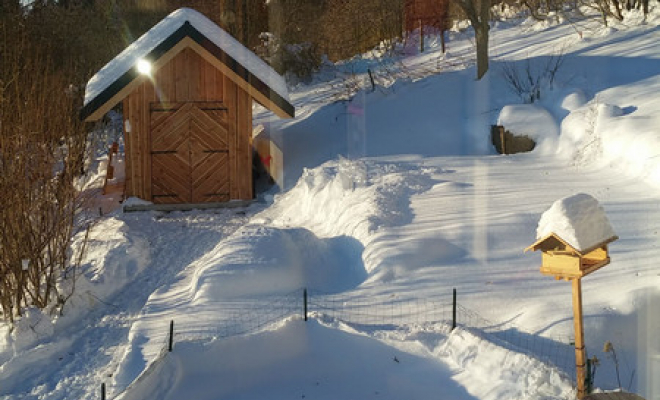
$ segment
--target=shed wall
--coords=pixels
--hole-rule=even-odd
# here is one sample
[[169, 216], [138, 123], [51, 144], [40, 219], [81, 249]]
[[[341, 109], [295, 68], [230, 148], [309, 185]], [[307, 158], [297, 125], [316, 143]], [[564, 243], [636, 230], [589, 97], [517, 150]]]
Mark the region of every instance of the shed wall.
[[[151, 134], [150, 129], [151, 110], [154, 104], [166, 107], [178, 103], [193, 102], [202, 104], [206, 102], [222, 102], [222, 106], [226, 107], [228, 126], [230, 199], [240, 199], [245, 200], [253, 198], [252, 179], [252, 147], [251, 142], [252, 120], [252, 100], [250, 95], [192, 49], [185, 48], [171, 60], [156, 71], [124, 99], [123, 108], [125, 135], [126, 169], [126, 195], [153, 201], [152, 186]], [[126, 128], [130, 124], [130, 133]]]

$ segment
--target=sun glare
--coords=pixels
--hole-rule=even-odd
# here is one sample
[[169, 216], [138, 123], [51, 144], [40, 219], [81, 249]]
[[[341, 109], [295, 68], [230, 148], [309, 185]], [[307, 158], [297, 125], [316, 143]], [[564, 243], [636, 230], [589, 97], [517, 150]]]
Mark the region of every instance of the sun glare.
[[151, 63], [148, 61], [143, 59], [139, 59], [137, 62], [136, 67], [138, 72], [145, 75], [150, 75], [151, 71]]

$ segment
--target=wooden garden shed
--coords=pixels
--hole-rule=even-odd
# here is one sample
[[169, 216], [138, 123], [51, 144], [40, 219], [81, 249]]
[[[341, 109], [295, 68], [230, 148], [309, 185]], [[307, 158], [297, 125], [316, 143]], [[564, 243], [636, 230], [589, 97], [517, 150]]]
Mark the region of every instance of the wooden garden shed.
[[203, 203], [253, 198], [252, 157], [252, 102], [256, 101], [280, 117], [294, 118], [294, 108], [289, 101], [286, 86], [282, 77], [255, 55], [207, 18], [192, 9], [179, 9], [157, 24], [98, 72], [88, 83], [81, 118], [87, 121], [97, 121], [120, 102], [123, 109], [125, 162], [126, 168], [125, 195], [159, 203]]

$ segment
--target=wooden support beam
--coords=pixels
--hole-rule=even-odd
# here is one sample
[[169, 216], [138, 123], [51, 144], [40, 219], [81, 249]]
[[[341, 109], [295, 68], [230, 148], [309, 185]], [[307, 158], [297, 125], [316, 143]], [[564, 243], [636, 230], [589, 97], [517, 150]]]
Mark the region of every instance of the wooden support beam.
[[584, 339], [582, 304], [581, 281], [580, 278], [572, 279], [572, 290], [575, 332], [575, 351], [577, 387], [577, 399], [582, 400], [586, 395], [585, 385], [586, 371], [586, 353]]

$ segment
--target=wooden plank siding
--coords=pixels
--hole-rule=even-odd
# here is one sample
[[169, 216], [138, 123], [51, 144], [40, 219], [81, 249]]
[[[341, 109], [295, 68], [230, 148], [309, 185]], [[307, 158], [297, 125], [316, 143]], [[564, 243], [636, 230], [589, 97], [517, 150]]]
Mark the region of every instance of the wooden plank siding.
[[[150, 128], [151, 124], [150, 117], [150, 104], [156, 100], [155, 89], [153, 84], [149, 81], [146, 81], [141, 87], [141, 110], [142, 132], [147, 133], [141, 136], [141, 148], [144, 154], [149, 154], [151, 150], [151, 141]], [[151, 183], [152, 167], [152, 160], [148, 157], [142, 157], [143, 167], [143, 174], [142, 178], [143, 184], [143, 192], [146, 199], [152, 198], [152, 187]]]
[[133, 148], [132, 143], [132, 136], [130, 132], [127, 132], [127, 120], [129, 120], [129, 103], [127, 99], [124, 99], [122, 103], [122, 119], [123, 125], [122, 127], [124, 135], [125, 163], [125, 196], [128, 197], [135, 196], [135, 192], [132, 185], [134, 180], [132, 175], [134, 171], [131, 162], [133, 158], [129, 155]]
[[[191, 188], [189, 197], [171, 196], [170, 202], [193, 202], [236, 200], [247, 200], [253, 198], [251, 133], [252, 129], [252, 96], [190, 47], [185, 47], [164, 64], [154, 71], [153, 76], [140, 84], [123, 100], [124, 118], [129, 120], [131, 131], [125, 134], [126, 159], [126, 195], [160, 203], [166, 202], [169, 195], [162, 185], [172, 184], [178, 193], [184, 193], [188, 184]], [[168, 135], [187, 135], [185, 140], [179, 141], [173, 149], [167, 148]], [[183, 182], [181, 174], [171, 172], [178, 168], [187, 168], [191, 170], [190, 182]], [[182, 162], [184, 151], [188, 152], [189, 163]], [[179, 161], [175, 161], [174, 152], [178, 152]], [[226, 150], [220, 145], [226, 141]], [[226, 186], [228, 195], [222, 194]], [[172, 116], [181, 110], [181, 115]], [[162, 175], [172, 173], [169, 178]], [[194, 106], [186, 108], [187, 103]]]
[[[252, 100], [248, 93], [243, 90], [239, 89], [237, 103], [237, 128], [238, 132], [247, 132], [250, 134], [237, 135], [238, 143], [238, 149], [237, 154], [238, 160], [237, 171], [252, 171]], [[252, 198], [253, 194], [252, 174], [238, 173], [239, 198], [243, 199]]]
[[[229, 126], [235, 129], [237, 125], [236, 120], [236, 94], [237, 88], [235, 84], [223, 76], [223, 83], [222, 94], [225, 103], [228, 107], [227, 117]], [[237, 135], [230, 135], [228, 139], [229, 153], [230, 189], [230, 199], [240, 199], [237, 185], [237, 181], [235, 175], [237, 171], [236, 155], [237, 149]]]

